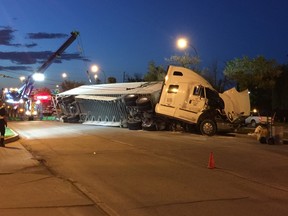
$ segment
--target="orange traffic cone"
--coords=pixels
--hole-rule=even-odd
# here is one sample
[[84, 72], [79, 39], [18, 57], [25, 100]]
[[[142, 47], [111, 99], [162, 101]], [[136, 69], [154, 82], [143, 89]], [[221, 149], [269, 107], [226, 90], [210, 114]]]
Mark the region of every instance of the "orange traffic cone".
[[208, 168], [210, 169], [214, 169], [215, 168], [215, 164], [213, 152], [211, 152], [209, 157]]

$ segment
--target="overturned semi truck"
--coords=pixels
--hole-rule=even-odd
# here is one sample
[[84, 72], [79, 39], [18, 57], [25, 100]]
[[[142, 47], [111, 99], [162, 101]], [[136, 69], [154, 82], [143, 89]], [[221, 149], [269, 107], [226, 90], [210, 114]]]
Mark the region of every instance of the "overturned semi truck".
[[179, 126], [186, 130], [193, 130], [198, 131], [204, 135], [212, 136], [221, 131], [232, 131], [243, 124], [244, 120], [250, 113], [250, 102], [248, 90], [239, 92], [234, 88], [228, 90], [222, 93], [218, 93], [203, 77], [191, 70], [186, 68], [175, 66], [169, 66], [165, 80], [160, 82], [146, 82], [124, 83], [105, 84], [95, 85], [85, 85], [61, 93], [57, 95], [57, 103], [61, 110], [61, 115], [60, 119], [64, 122], [79, 122], [86, 124], [126, 127], [131, 130], [172, 130]]

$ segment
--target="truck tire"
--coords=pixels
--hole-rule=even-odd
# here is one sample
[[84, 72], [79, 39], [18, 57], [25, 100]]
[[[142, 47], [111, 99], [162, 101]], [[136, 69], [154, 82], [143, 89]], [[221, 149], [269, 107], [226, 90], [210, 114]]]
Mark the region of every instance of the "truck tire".
[[267, 142], [267, 141], [266, 137], [260, 137], [259, 142], [262, 144], [266, 144]]
[[78, 123], [80, 119], [79, 115], [74, 115], [76, 116], [71, 116], [67, 117], [67, 122], [70, 123]]
[[143, 126], [142, 124], [142, 129], [146, 131], [157, 131], [157, 129], [156, 125], [147, 126]]
[[130, 94], [132, 95], [128, 95], [124, 96], [124, 102], [126, 106], [136, 106], [136, 100], [138, 99], [138, 95]]
[[127, 126], [129, 130], [141, 130], [142, 128], [142, 121], [138, 121], [128, 120], [127, 122]]
[[256, 126], [256, 121], [255, 120], [251, 120], [251, 125], [254, 129]]
[[217, 127], [215, 122], [212, 120], [210, 119], [206, 119], [202, 121], [200, 125], [200, 130], [203, 136], [204, 135], [211, 136], [215, 135], [217, 131]]
[[60, 122], [66, 123], [67, 121], [67, 116], [63, 115], [65, 116], [61, 116], [60, 118]]
[[57, 103], [61, 103], [62, 101], [62, 97], [58, 97], [57, 99]]
[[143, 120], [142, 123], [142, 129], [148, 131], [156, 131], [157, 129], [157, 128], [153, 120], [149, 119], [151, 120]]
[[74, 96], [70, 95], [72, 96], [69, 96], [62, 98], [63, 103], [65, 104], [69, 104], [75, 101]]
[[270, 145], [274, 145], [275, 143], [275, 141], [273, 137], [269, 137], [267, 140], [267, 143]]
[[136, 100], [136, 104], [139, 111], [147, 111], [152, 110], [152, 105], [150, 99], [146, 97], [142, 97], [140, 98], [139, 98]]

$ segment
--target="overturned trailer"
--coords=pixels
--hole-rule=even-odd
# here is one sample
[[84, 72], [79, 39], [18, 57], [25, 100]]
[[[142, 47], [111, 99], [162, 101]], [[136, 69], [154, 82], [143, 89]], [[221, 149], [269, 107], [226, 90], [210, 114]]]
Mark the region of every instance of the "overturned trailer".
[[127, 95], [136, 95], [147, 96], [155, 100], [159, 95], [163, 82], [134, 82], [130, 83], [116, 83], [92, 85], [84, 85], [64, 92], [57, 95], [57, 102], [63, 115], [59, 118], [64, 122], [82, 122], [83, 124], [87, 124], [107, 126], [111, 126], [128, 127], [127, 123], [129, 116], [129, 111], [125, 104], [124, 97]]
[[228, 90], [223, 93], [219, 93], [202, 77], [198, 74], [186, 68], [173, 66], [169, 66], [165, 80], [162, 82], [147, 82], [107, 84], [83, 86], [61, 93], [56, 97], [63, 114], [61, 118], [64, 122], [80, 122], [88, 124], [127, 127], [132, 130], [144, 129], [145, 130], [159, 130], [174, 129], [179, 125], [186, 130], [195, 129], [205, 135], [213, 135], [219, 131], [230, 131], [242, 125], [245, 119], [250, 113], [250, 100], [247, 90], [239, 92], [234, 88]]

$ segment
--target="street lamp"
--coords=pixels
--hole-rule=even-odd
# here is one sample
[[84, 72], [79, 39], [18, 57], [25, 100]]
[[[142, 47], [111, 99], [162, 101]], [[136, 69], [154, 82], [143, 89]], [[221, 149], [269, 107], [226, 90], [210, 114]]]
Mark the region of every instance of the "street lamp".
[[67, 73], [63, 72], [65, 73], [62, 73], [62, 78], [65, 78], [63, 79], [67, 78], [68, 74], [67, 76]]
[[195, 47], [190, 44], [187, 38], [179, 38], [176, 42], [176, 44], [178, 48], [183, 50], [188, 48], [189, 47], [193, 48], [193, 49], [195, 52], [196, 56], [198, 56], [198, 53]]
[[[95, 64], [90, 67], [90, 71], [93, 73], [97, 73], [99, 71], [99, 67]], [[90, 84], [92, 82], [89, 70], [86, 71]], [[95, 74], [94, 77], [96, 81], [98, 77], [98, 76]]]
[[177, 47], [180, 49], [186, 49], [188, 45], [188, 43], [187, 39], [183, 38], [179, 38], [177, 41]]
[[[103, 72], [104, 78], [104, 83], [106, 83], [106, 76], [105, 72], [97, 65], [95, 64], [90, 67], [92, 68], [90, 68], [93, 73], [98, 73], [96, 72], [100, 71]], [[98, 76], [95, 77], [96, 74], [94, 76], [95, 80], [96, 78], [97, 80]]]
[[98, 72], [99, 71], [99, 67], [96, 65], [92, 65], [91, 67], [91, 71], [94, 73]]

